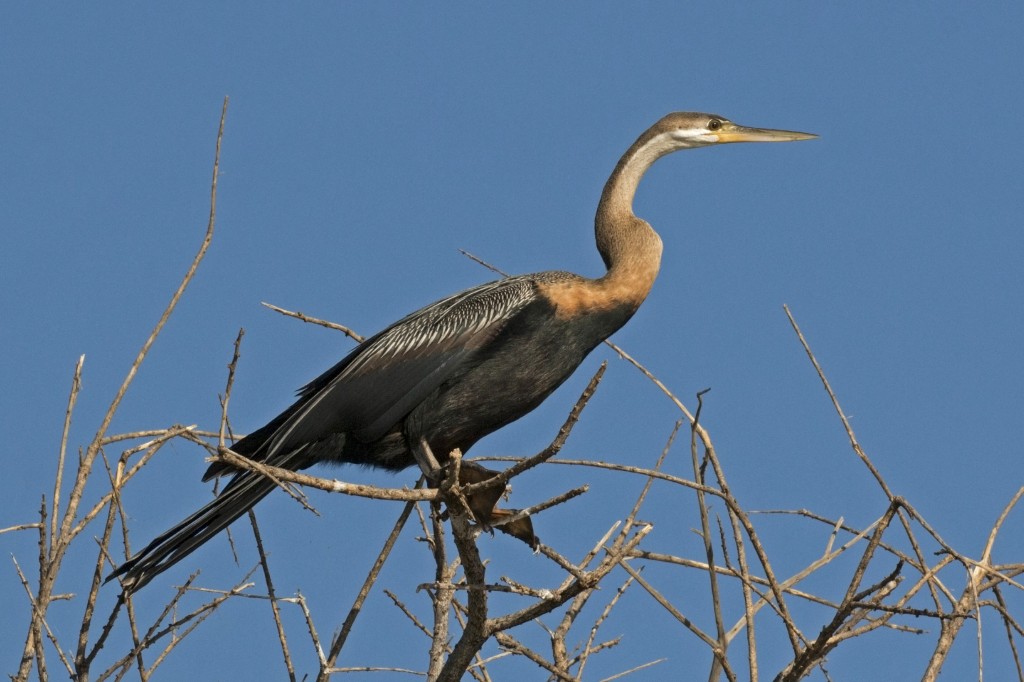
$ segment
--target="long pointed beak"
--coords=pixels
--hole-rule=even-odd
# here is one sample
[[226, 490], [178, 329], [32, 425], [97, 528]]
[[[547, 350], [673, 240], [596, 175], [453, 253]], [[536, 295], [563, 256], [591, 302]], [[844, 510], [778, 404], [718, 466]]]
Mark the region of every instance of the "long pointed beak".
[[717, 137], [719, 143], [756, 142], [784, 142], [814, 139], [819, 137], [815, 134], [793, 131], [746, 127], [730, 123], [725, 123], [722, 128], [714, 133]]

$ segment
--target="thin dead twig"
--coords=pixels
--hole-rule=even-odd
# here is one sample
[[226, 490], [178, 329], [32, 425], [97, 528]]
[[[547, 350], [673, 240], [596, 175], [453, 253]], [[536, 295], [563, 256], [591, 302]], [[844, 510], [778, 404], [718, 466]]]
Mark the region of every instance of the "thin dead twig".
[[335, 479], [320, 478], [299, 472], [258, 462], [238, 454], [226, 448], [210, 461], [225, 462], [240, 470], [256, 471], [272, 479], [281, 487], [288, 490], [287, 483], [295, 483], [305, 487], [313, 488], [329, 492], [383, 500], [412, 502], [433, 500], [438, 494], [434, 489], [382, 488], [370, 485], [349, 483]]
[[719, 646], [716, 640], [705, 632], [666, 598], [652, 585], [640, 575], [640, 571], [634, 568], [627, 562], [623, 562], [622, 566], [629, 574], [659, 605], [696, 636], [714, 652], [719, 651]]
[[661, 658], [637, 666], [609, 677], [603, 678], [600, 682], [611, 682], [613, 681], [647, 668], [659, 664], [669, 659], [666, 658]]
[[[698, 490], [696, 496], [701, 527], [701, 535], [709, 569], [707, 573], [710, 585], [713, 612], [717, 635], [717, 643], [712, 649], [714, 657], [711, 679], [717, 679], [719, 669], [724, 671], [731, 682], [735, 682], [736, 678], [729, 665], [726, 657], [729, 641], [727, 637], [721, 607], [721, 601], [717, 573], [711, 568], [715, 564], [713, 544], [711, 534], [708, 509], [704, 493]], [[699, 422], [704, 403], [703, 398], [710, 388], [696, 393], [698, 404], [691, 427], [690, 449], [694, 480], [699, 484], [704, 485], [705, 468], [701, 464], [697, 446]], [[709, 455], [705, 448], [705, 458]]]
[[0, 529], [0, 535], [9, 532], [34, 529], [38, 531], [41, 527], [41, 522], [32, 522], [8, 527], [6, 528]]
[[[978, 598], [983, 590], [978, 588], [983, 574], [994, 578], [993, 587], [1001, 580], [1021, 588], [1021, 585], [1005, 574], [995, 570], [989, 563], [995, 540], [1005, 520], [1024, 494], [1024, 488], [1020, 488], [1006, 505], [994, 524], [986, 543], [981, 560], [977, 562], [967, 562], [953, 552], [949, 552], [966, 565], [968, 577], [967, 584], [953, 608], [953, 618], [942, 621], [940, 635], [921, 680], [929, 681], [937, 679], [956, 638], [973, 611], [980, 616]], [[978, 633], [981, 629], [979, 621]]]
[[295, 600], [302, 612], [307, 626], [307, 630], [310, 636], [317, 658], [321, 670], [325, 670], [329, 668], [316, 627], [304, 595], [299, 591], [297, 591]]
[[484, 260], [461, 248], [457, 250], [465, 256], [486, 268], [506, 278], [510, 276], [509, 274]]
[[281, 314], [298, 319], [304, 322], [318, 325], [323, 327], [341, 332], [358, 343], [361, 343], [365, 338], [347, 327], [336, 323], [306, 315], [300, 312], [290, 311], [272, 304], [265, 302], [261, 302], [261, 305]]
[[[863, 609], [855, 606], [867, 596], [887, 589], [897, 578], [904, 564], [900, 561], [896, 568], [889, 574], [876, 583], [854, 594], [848, 594], [833, 616], [832, 620], [823, 627], [818, 637], [805, 648], [784, 671], [780, 672], [775, 679], [781, 682], [794, 682], [803, 678], [809, 669], [823, 662], [826, 655], [836, 647], [842, 638], [836, 636], [840, 629], [851, 625], [862, 613]], [[850, 586], [856, 588], [861, 573], [857, 573]], [[870, 559], [868, 551], [864, 554]]]
[[555, 496], [545, 501], [520, 510], [516, 513], [492, 522], [491, 525], [495, 527], [512, 524], [526, 517], [533, 516], [552, 507], [562, 504], [570, 500], [585, 494], [589, 489], [589, 485], [583, 485]]
[[57, 534], [57, 521], [60, 509], [60, 497], [63, 485], [63, 475], [65, 466], [67, 445], [71, 424], [72, 416], [81, 388], [82, 371], [85, 358], [84, 354], [79, 357], [75, 367], [61, 437], [58, 460], [52, 496], [52, 503], [50, 537], [51, 544], [50, 552], [54, 552]]
[[267, 597], [271, 608], [272, 616], [289, 680], [295, 682], [296, 678], [286, 635], [281, 619], [278, 604], [278, 600], [274, 586], [267, 556], [264, 549], [261, 535], [255, 514], [251, 508], [248, 512], [248, 516], [254, 537], [267, 591]]
[[522, 656], [531, 661], [554, 677], [565, 682], [575, 682], [578, 678], [545, 659], [545, 658], [522, 643], [512, 636], [505, 632], [496, 632], [495, 638], [499, 645], [511, 653]]
[[[193, 573], [176, 591], [132, 650], [131, 650], [96, 678], [101, 681], [126, 670], [141, 652], [146, 650], [165, 637], [172, 637], [167, 645], [158, 655], [157, 659], [147, 668], [139, 671], [143, 679], [151, 674], [173, 649], [177, 646], [228, 599], [251, 587], [252, 583], [247, 582], [252, 570], [232, 590], [224, 592], [214, 599], [201, 605], [186, 615], [175, 619], [161, 627], [176, 609], [182, 598], [190, 589], [199, 572]], [[184, 631], [180, 630], [183, 625], [189, 625]]]
[[875, 479], [879, 486], [891, 501], [893, 494], [882, 476], [867, 456], [861, 447], [851, 426], [822, 368], [811, 349], [800, 328], [787, 305], [783, 305], [783, 309], [806, 354], [811, 362], [831, 401], [843, 425], [852, 448]]
[[[47, 637], [56, 650], [61, 661], [70, 677], [74, 677], [74, 670], [70, 661], [65, 654], [60, 645], [55, 635], [52, 631], [47, 620], [44, 617], [41, 622], [41, 627], [46, 630]], [[34, 611], [35, 607], [34, 596], [28, 580], [17, 561], [17, 559], [12, 555], [12, 559], [16, 572], [23, 587], [30, 605]]]
[[616, 589], [616, 593], [608, 602], [592, 624], [586, 640], [576, 660], [578, 664], [578, 677], [582, 677], [590, 658], [593, 654], [610, 646], [617, 645], [622, 636], [595, 647], [594, 643], [598, 632], [620, 600], [634, 583], [635, 579], [631, 576], [627, 576], [626, 580]]
[[1020, 635], [1024, 635], [1021, 626], [1010, 615], [1004, 598], [998, 585], [993, 586], [993, 591], [1000, 609], [1009, 647], [1014, 661], [1019, 681], [1024, 679], [1024, 667], [1014, 639], [1014, 629]]
[[[402, 510], [369, 571], [337, 635], [333, 638], [328, 656], [318, 676], [318, 682], [326, 682], [329, 676], [328, 669], [334, 666], [343, 648], [359, 614], [386, 561], [395, 545], [415, 505], [414, 501], [409, 501]], [[417, 489], [421, 488], [425, 482], [422, 476], [416, 484]], [[314, 635], [314, 641], [319, 651], [319, 645]]]
[[112, 494], [118, 503], [107, 505], [108, 514], [101, 537], [98, 542], [99, 546], [79, 633], [79, 638], [75, 661], [76, 676], [82, 679], [87, 679], [95, 656], [103, 646], [118, 612], [116, 607], [91, 652], [87, 652], [91, 624], [100, 589], [114, 527], [118, 516], [120, 499], [109, 463], [103, 454], [103, 462], [112, 486]]
[[[584, 572], [578, 577], [571, 578], [567, 583], [555, 590], [552, 599], [541, 600], [518, 611], [488, 621], [487, 628], [490, 632], [494, 632], [506, 630], [550, 612], [568, 601], [585, 590], [594, 589], [617, 565], [625, 567], [628, 556], [653, 529], [652, 525], [646, 524], [636, 529], [628, 539], [612, 549], [605, 549], [605, 555], [594, 569]], [[626, 535], [631, 529], [624, 528], [619, 532]]]
[[228, 373], [224, 395], [220, 401], [221, 407], [221, 417], [218, 432], [218, 448], [222, 448], [226, 447], [226, 439], [230, 429], [228, 425], [228, 411], [237, 365], [240, 358], [240, 346], [245, 333], [244, 328], [240, 328], [233, 344], [233, 351], [232, 358], [228, 365]]
[[[103, 510], [109, 504], [119, 499], [119, 490], [144, 467], [161, 448], [174, 438], [190, 436], [194, 426], [172, 426], [167, 429], [156, 438], [123, 451], [119, 460], [121, 464], [112, 476], [109, 471], [111, 490], [103, 495], [89, 510], [82, 515], [78, 522], [70, 531], [69, 541], [78, 536]], [[125, 470], [124, 465], [130, 456], [144, 450], [146, 454], [129, 469]]]
[[1005, 506], [990, 532], [987, 540], [979, 563], [986, 565], [990, 564], [991, 555], [995, 542], [997, 536], [1003, 524], [1011, 512], [1024, 495], [1024, 486], [1022, 486]]
[[[398, 609], [408, 618], [415, 628], [419, 630], [427, 637], [431, 637], [431, 632], [404, 603], [398, 596], [388, 589], [383, 589], [384, 594], [389, 597]], [[428, 586], [421, 586], [416, 589], [420, 590], [429, 587], [434, 589], [434, 585]]]

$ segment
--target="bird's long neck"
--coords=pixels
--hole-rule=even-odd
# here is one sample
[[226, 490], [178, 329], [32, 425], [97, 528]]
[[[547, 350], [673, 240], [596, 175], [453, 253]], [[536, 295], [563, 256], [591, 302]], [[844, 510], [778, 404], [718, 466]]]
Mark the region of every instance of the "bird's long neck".
[[641, 178], [657, 159], [679, 147], [665, 133], [657, 134], [648, 131], [635, 142], [619, 161], [604, 188], [595, 219], [595, 234], [598, 249], [608, 270], [605, 276], [596, 281], [601, 285], [617, 292], [618, 296], [638, 306], [648, 294], [658, 273], [662, 251], [661, 239], [651, 226], [633, 213], [632, 203]]

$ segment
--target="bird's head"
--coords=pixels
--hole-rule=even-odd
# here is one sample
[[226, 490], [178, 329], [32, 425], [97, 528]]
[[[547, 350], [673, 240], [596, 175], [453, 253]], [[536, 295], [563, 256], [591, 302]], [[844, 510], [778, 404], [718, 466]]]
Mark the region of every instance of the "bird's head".
[[814, 134], [792, 131], [740, 126], [721, 116], [714, 114], [691, 112], [678, 112], [667, 115], [651, 128], [652, 138], [656, 139], [670, 151], [680, 149], [741, 142], [779, 142], [805, 140], [816, 138]]

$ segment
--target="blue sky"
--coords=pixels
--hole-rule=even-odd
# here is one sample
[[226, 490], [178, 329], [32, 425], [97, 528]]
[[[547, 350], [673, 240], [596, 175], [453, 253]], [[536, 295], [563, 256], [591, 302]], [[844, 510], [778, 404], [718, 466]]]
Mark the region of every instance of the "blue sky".
[[[976, 558], [999, 512], [1022, 483], [1020, 433], [1024, 356], [1021, 110], [1024, 10], [1019, 3], [929, 5], [927, 11], [890, 4], [530, 3], [511, 7], [382, 3], [289, 4], [69, 7], [58, 13], [11, 6], [0, 23], [0, 131], [3, 286], [0, 290], [0, 408], [4, 429], [3, 526], [29, 521], [51, 484], [72, 367], [85, 353], [84, 386], [72, 431], [73, 446], [85, 444], [202, 238], [216, 125], [223, 96], [231, 96], [222, 160], [216, 237], [199, 274], [144, 366], [112, 428], [115, 433], [185, 423], [213, 429], [235, 333], [247, 329], [231, 413], [236, 430], [255, 429], [287, 405], [293, 392], [352, 347], [339, 335], [284, 318], [258, 305], [263, 300], [370, 332], [440, 297], [492, 277], [457, 251], [463, 248], [512, 273], [562, 268], [596, 277], [602, 268], [592, 240], [592, 216], [603, 183], [622, 151], [651, 123], [673, 109], [714, 111], [743, 124], [813, 131], [822, 139], [797, 145], [742, 145], [677, 154], [659, 162], [645, 178], [634, 206], [665, 240], [665, 259], [651, 298], [615, 339], [692, 406], [694, 392], [711, 386], [703, 415], [738, 498], [750, 509], [806, 509], [863, 526], [882, 514], [885, 501], [847, 445], [844, 433], [781, 309], [788, 303], [832, 382], [862, 444], [897, 494], [905, 496], [954, 547]], [[283, 589], [311, 596], [324, 633], [334, 629], [398, 509], [341, 497], [317, 497], [318, 519], [278, 494], [258, 508]], [[650, 466], [679, 415], [635, 370], [601, 348], [538, 412], [480, 443], [472, 454], [530, 455], [548, 443], [601, 358], [611, 361], [605, 381], [564, 453]], [[264, 603], [238, 603], [225, 609], [167, 663], [163, 679], [176, 679], [202, 659], [211, 677], [281, 670]], [[662, 655], [662, 674], [707, 669], [706, 652], [638, 590], [608, 631], [628, 638], [594, 666], [595, 679]], [[206, 500], [201, 452], [181, 444], [165, 450], [128, 498], [137, 546]], [[574, 533], [579, 517], [600, 526], [628, 508], [630, 495], [599, 475], [556, 468], [518, 481], [513, 501], [523, 506], [578, 482], [592, 482], [591, 500], [537, 518], [541, 538], [571, 553], [595, 539]], [[935, 637], [878, 633], [831, 659], [836, 679], [855, 679], [883, 665], [897, 678], [918, 676]], [[354, 664], [421, 664], [416, 639], [397, 656], [391, 637], [410, 629], [382, 595], [353, 643]], [[652, 502], [653, 549], [698, 557], [696, 505], [672, 490]], [[214, 542], [150, 590], [151, 610], [193, 569], [207, 586], [226, 586], [241, 575], [223, 542]], [[769, 546], [792, 571], [823, 547], [828, 533], [801, 520], [764, 518]], [[430, 564], [409, 534], [406, 557], [382, 581], [414, 602]], [[529, 574], [538, 560], [503, 538], [482, 541], [497, 574]], [[667, 593], [699, 615], [704, 582], [653, 569]], [[1012, 674], [1003, 635], [989, 614], [985, 670], [996, 680]], [[1018, 511], [996, 545], [996, 561], [1020, 561], [1024, 550]], [[24, 637], [21, 616], [0, 624], [2, 658], [12, 670]], [[973, 635], [963, 635], [947, 671], [953, 680], [976, 669]], [[25, 533], [0, 536], [4, 551], [31, 566], [35, 539]], [[27, 609], [12, 567], [0, 582], [8, 612]], [[384, 485], [414, 480], [345, 468], [330, 475]], [[57, 603], [51, 619], [73, 638], [79, 605]], [[689, 476], [688, 452], [677, 446], [673, 470]], [[652, 632], [637, 638], [638, 623], [650, 621]], [[814, 587], [841, 595], [824, 577]], [[768, 643], [762, 669], [775, 671]], [[813, 612], [802, 625], [817, 632]]]

